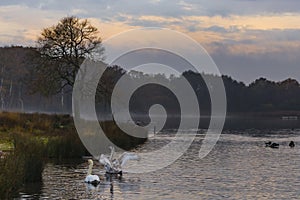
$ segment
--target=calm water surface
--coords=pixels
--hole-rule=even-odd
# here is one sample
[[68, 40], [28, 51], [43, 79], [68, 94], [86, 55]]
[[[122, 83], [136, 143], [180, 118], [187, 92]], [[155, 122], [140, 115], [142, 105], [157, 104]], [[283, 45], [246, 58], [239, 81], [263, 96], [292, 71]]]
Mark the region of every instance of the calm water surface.
[[[261, 131], [253, 129], [244, 131], [228, 131], [223, 134], [214, 149], [208, 156], [203, 159], [198, 159], [198, 152], [204, 135], [198, 135], [189, 150], [178, 160], [174, 163], [166, 168], [152, 173], [142, 174], [133, 174], [125, 173], [122, 178], [110, 177], [105, 177], [103, 168], [100, 166], [94, 166], [93, 174], [97, 174], [102, 178], [102, 183], [96, 188], [86, 185], [83, 181], [85, 177], [87, 165], [83, 159], [79, 164], [74, 162], [67, 164], [57, 165], [48, 163], [44, 171], [42, 184], [27, 185], [23, 190], [21, 194], [21, 199], [111, 199], [115, 200], [130, 199], [231, 199], [300, 199], [300, 130], [285, 130]], [[159, 148], [166, 144], [170, 141], [170, 134], [165, 134], [161, 135], [157, 135], [149, 140], [145, 145], [136, 150], [136, 152], [144, 152], [155, 148]], [[280, 144], [280, 149], [264, 148], [264, 142], [271, 140]], [[292, 140], [296, 141], [296, 147], [292, 149], [288, 147], [288, 143]]]

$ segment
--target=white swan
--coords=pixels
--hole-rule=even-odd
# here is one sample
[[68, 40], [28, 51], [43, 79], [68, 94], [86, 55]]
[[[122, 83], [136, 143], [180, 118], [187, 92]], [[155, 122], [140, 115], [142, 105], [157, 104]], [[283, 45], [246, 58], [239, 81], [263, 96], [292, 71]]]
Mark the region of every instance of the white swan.
[[111, 149], [111, 153], [109, 157], [103, 154], [101, 154], [99, 161], [102, 165], [103, 164], [106, 171], [106, 173], [113, 174], [118, 174], [122, 175], [122, 168], [128, 160], [140, 160], [140, 158], [137, 154], [133, 153], [125, 152], [117, 159], [115, 159], [113, 158], [115, 151], [114, 147], [111, 146], [110, 149]]
[[100, 182], [100, 180], [98, 176], [96, 175], [92, 175], [93, 162], [90, 158], [88, 161], [89, 165], [86, 178], [85, 177], [85, 182], [93, 185], [98, 185]]

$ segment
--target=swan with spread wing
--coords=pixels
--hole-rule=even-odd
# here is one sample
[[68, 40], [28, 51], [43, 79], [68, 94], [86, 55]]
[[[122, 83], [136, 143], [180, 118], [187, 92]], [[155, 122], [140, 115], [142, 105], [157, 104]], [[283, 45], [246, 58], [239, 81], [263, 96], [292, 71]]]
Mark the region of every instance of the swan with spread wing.
[[140, 160], [140, 158], [137, 154], [128, 152], [124, 152], [119, 158], [115, 159], [114, 158], [115, 149], [111, 145], [110, 150], [111, 148], [111, 152], [110, 156], [109, 156], [102, 154], [101, 155], [99, 161], [104, 167], [106, 171], [106, 173], [111, 174], [118, 174], [122, 175], [122, 168], [128, 160]]

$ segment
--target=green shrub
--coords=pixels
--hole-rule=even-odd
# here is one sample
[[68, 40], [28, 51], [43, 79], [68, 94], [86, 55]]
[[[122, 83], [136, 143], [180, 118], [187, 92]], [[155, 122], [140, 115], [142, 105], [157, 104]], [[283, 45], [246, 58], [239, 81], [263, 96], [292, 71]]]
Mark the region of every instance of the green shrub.
[[13, 152], [0, 159], [0, 171], [1, 169], [0, 178], [0, 199], [10, 198], [17, 193], [19, 189], [24, 183], [33, 182], [38, 182], [42, 180], [42, 172], [44, 168], [44, 159], [45, 145], [32, 136], [19, 133], [14, 133], [13, 136], [14, 146], [15, 148]]
[[20, 155], [11, 154], [6, 157], [2, 159], [0, 159], [0, 171], [1, 169], [0, 177], [0, 199], [6, 199], [10, 198], [15, 194], [16, 194], [21, 186], [22, 186], [24, 178], [23, 179], [24, 173], [23, 168], [24, 160], [20, 159]]
[[72, 133], [67, 133], [63, 135], [59, 136], [53, 136], [49, 138], [46, 147], [47, 157], [52, 158], [58, 159], [60, 160], [66, 158], [80, 158], [83, 156], [88, 154], [88, 153], [85, 147], [82, 143], [79, 137], [76, 132]]

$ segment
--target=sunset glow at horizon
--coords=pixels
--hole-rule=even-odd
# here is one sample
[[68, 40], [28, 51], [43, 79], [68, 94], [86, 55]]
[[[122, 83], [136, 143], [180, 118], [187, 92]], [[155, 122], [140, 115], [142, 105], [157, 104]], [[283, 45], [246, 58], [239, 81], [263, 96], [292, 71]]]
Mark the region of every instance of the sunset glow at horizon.
[[300, 79], [300, 60], [299, 56], [300, 46], [300, 2], [290, 0], [283, 2], [278, 0], [252, 1], [242, 0], [238, 1], [230, 0], [221, 3], [215, 0], [209, 2], [190, 0], [165, 1], [161, 0], [135, 1], [128, 0], [95, 2], [91, 1], [75, 1], [71, 3], [53, 0], [48, 3], [41, 1], [5, 1], [0, 2], [0, 46], [22, 45], [27, 46], [36, 46], [35, 42], [43, 28], [57, 24], [61, 18], [74, 15], [80, 18], [86, 18], [99, 29], [100, 37], [104, 40], [116, 34], [136, 28], [153, 27], [167, 28], [186, 34], [201, 44], [211, 55], [223, 73], [248, 83], [261, 76], [274, 80], [282, 80], [288, 77]]

